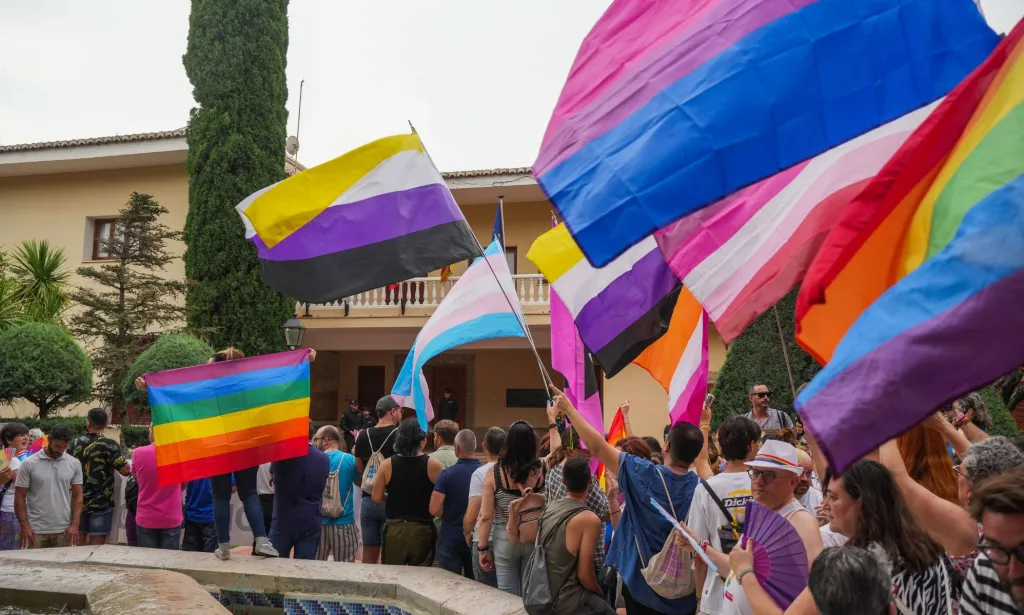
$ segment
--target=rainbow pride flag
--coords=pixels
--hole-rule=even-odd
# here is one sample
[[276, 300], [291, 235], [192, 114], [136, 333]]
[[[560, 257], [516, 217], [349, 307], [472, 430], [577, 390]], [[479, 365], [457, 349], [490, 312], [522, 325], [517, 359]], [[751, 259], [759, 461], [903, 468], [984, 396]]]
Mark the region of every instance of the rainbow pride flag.
[[[606, 441], [613, 446], [620, 440], [626, 437], [626, 433], [622, 411], [622, 406], [620, 405], [615, 414], [612, 422], [607, 433]], [[602, 490], [606, 490], [607, 488], [605, 473], [605, 467], [603, 463], [599, 463], [598, 467], [594, 472], [597, 477]]]
[[173, 485], [256, 466], [268, 462], [305, 455], [307, 451], [310, 395], [309, 349], [298, 350], [160, 372], [146, 376], [152, 412], [159, 482], [160, 486]]
[[956, 85], [990, 53], [998, 41], [973, 0], [708, 0], [685, 2], [658, 0], [615, 0], [583, 41], [546, 130], [533, 172], [591, 264], [601, 268], [652, 232], [739, 189], [784, 170], [936, 100]]
[[995, 380], [1020, 365], [1020, 340], [1024, 338], [1024, 311], [1019, 308], [1024, 292], [1024, 25], [1021, 21], [974, 73], [953, 91], [895, 155], [849, 209], [814, 261], [798, 300], [798, 342], [828, 363], [796, 400], [798, 411], [836, 470], [841, 471], [866, 452], [910, 428], [948, 401]]

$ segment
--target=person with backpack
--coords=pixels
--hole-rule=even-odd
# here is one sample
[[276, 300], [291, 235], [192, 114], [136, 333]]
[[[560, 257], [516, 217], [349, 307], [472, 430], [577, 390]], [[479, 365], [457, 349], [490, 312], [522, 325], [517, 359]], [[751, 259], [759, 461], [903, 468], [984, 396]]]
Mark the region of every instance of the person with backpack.
[[766, 385], [758, 383], [750, 386], [748, 390], [748, 397], [751, 403], [752, 410], [744, 416], [751, 419], [759, 426], [763, 433], [773, 432], [782, 429], [793, 429], [792, 419], [783, 411], [770, 407], [772, 393]]
[[444, 468], [441, 462], [424, 454], [423, 449], [426, 442], [426, 434], [415, 417], [402, 422], [397, 431], [395, 443], [395, 454], [381, 464], [373, 486], [373, 502], [385, 505], [386, 520], [381, 548], [381, 564], [431, 567], [434, 559], [437, 533], [430, 510], [430, 502], [435, 484]]
[[326, 561], [330, 555], [337, 562], [354, 562], [360, 543], [359, 531], [355, 524], [353, 500], [353, 484], [356, 478], [356, 461], [354, 456], [339, 449], [342, 436], [337, 428], [329, 425], [320, 428], [314, 442], [327, 456], [330, 463], [327, 484], [324, 490], [321, 508], [321, 527], [320, 542], [316, 557], [319, 561]]
[[377, 564], [380, 558], [384, 524], [386, 519], [385, 505], [374, 503], [371, 497], [376, 476], [382, 463], [393, 455], [397, 426], [401, 421], [402, 409], [389, 394], [378, 399], [375, 407], [377, 422], [375, 426], [366, 428], [359, 432], [354, 449], [357, 465], [358, 482], [362, 491], [360, 506], [361, 541], [363, 546], [362, 563]]
[[548, 502], [539, 523], [536, 544], [525, 575], [523, 592], [525, 609], [529, 615], [613, 615], [617, 612], [605, 600], [595, 572], [595, 547], [602, 534], [602, 524], [600, 518], [588, 508], [587, 499], [593, 479], [589, 465], [589, 455], [578, 455], [567, 458], [561, 468], [561, 480], [565, 488], [565, 497]]
[[605, 466], [606, 471], [615, 475], [624, 501], [623, 512], [604, 561], [617, 571], [622, 581], [622, 593], [627, 615], [683, 615], [695, 613], [697, 604], [695, 585], [688, 561], [671, 561], [674, 556], [685, 557], [689, 555], [678, 551], [672, 534], [673, 526], [651, 504], [652, 499], [679, 521], [687, 518], [695, 489], [699, 483], [699, 474], [690, 470], [705, 446], [705, 436], [697, 426], [681, 421], [671, 427], [664, 449], [664, 465], [657, 465], [652, 462], [616, 449], [605, 440], [605, 436], [587, 422], [560, 390], [552, 386], [551, 393], [557, 407], [577, 429], [584, 444]]
[[499, 459], [484, 481], [477, 548], [481, 568], [486, 571], [496, 570], [498, 589], [520, 597], [527, 561], [533, 550], [538, 521], [544, 506], [545, 467], [538, 455], [538, 438], [533, 428], [527, 421], [517, 421], [510, 426], [507, 432], [505, 446]]
[[474, 473], [481, 465], [475, 455], [477, 442], [475, 433], [471, 430], [465, 429], [458, 432], [454, 438], [454, 451], [457, 458], [456, 463], [443, 471], [436, 482], [430, 503], [430, 513], [441, 520], [440, 539], [438, 545], [438, 561], [441, 568], [474, 579], [472, 552], [463, 530], [463, 522], [469, 498], [470, 484]]
[[308, 422], [309, 444], [305, 455], [271, 463], [270, 472], [274, 478], [275, 494], [273, 520], [270, 533], [270, 540], [282, 557], [289, 558], [294, 548], [294, 559], [314, 560], [317, 556], [321, 533], [321, 510], [323, 494], [327, 485], [330, 465], [329, 457], [312, 445], [315, 429], [311, 418]]
[[[742, 533], [746, 503], [752, 500], [751, 483], [745, 463], [754, 459], [760, 447], [761, 430], [753, 420], [743, 416], [734, 416], [723, 422], [718, 431], [719, 446], [726, 463], [724, 471], [702, 483], [695, 491], [687, 524], [698, 540], [707, 541], [716, 549], [728, 554]], [[698, 559], [695, 566], [695, 577], [698, 588], [703, 588], [699, 611], [702, 615], [720, 615], [723, 611], [723, 588], [729, 570], [720, 568], [720, 574], [709, 573], [706, 565]]]

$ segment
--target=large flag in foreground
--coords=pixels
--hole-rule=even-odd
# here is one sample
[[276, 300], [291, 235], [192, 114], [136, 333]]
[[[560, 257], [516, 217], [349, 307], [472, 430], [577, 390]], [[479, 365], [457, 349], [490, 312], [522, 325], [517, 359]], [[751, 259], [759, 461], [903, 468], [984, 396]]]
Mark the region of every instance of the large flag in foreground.
[[275, 289], [301, 302], [325, 302], [415, 277], [479, 254], [479, 246], [463, 215], [416, 133], [383, 138], [254, 193], [237, 206], [246, 228], [246, 235], [257, 247], [263, 280]]
[[668, 408], [669, 424], [683, 421], [698, 425], [709, 379], [708, 328], [707, 316], [703, 308], [684, 286], [680, 294], [667, 333], [649, 347], [635, 360], [636, 364], [649, 372], [669, 394]]
[[525, 322], [503, 248], [496, 239], [485, 249], [485, 257], [477, 259], [457, 281], [419, 333], [394, 384], [391, 395], [402, 407], [415, 408], [421, 427], [425, 430], [434, 416], [426, 380], [422, 371], [425, 364], [432, 358], [450, 349], [479, 340], [506, 337], [526, 337], [523, 327]]
[[679, 281], [668, 266], [652, 236], [631, 248], [607, 266], [595, 269], [585, 258], [563, 223], [540, 236], [530, 248], [527, 257], [547, 279], [572, 316], [583, 342], [597, 358], [607, 377], [612, 377], [629, 364], [648, 346], [666, 332], [680, 287]]
[[936, 100], [963, 79], [999, 41], [972, 0], [897, 0], [853, 2], [849, 0], [712, 0], [680, 3], [657, 0], [615, 0], [582, 43], [550, 121], [533, 172], [591, 263], [602, 267], [650, 233], [741, 188], [775, 174]]
[[[818, 258], [833, 259], [826, 271], [840, 272], [825, 283], [827, 307], [840, 296], [859, 298], [846, 289], [846, 295], [830, 294], [836, 287], [862, 278], [872, 281], [866, 293], [896, 276], [898, 280], [855, 319], [825, 366], [797, 399], [797, 408], [834, 468], [840, 472], [870, 449], [913, 426], [944, 403], [992, 381], [1021, 364], [1020, 340], [1024, 338], [1024, 311], [1019, 308], [1024, 293], [1024, 25], [1022, 21], [979, 70], [956, 89], [886, 167], [829, 240], [831, 249]], [[902, 249], [865, 256], [864, 249], [879, 249], [877, 233], [903, 239]]]
[[309, 349], [291, 351], [148, 374], [146, 380], [151, 405], [159, 484], [165, 486], [227, 473], [282, 459], [305, 455], [307, 451], [310, 396]]
[[853, 139], [814, 158], [741, 190], [710, 206], [694, 213], [659, 231], [655, 236], [670, 266], [686, 287], [702, 304], [726, 343], [732, 341], [759, 315], [774, 305], [799, 284], [825, 238], [851, 202], [939, 103], [934, 103]]

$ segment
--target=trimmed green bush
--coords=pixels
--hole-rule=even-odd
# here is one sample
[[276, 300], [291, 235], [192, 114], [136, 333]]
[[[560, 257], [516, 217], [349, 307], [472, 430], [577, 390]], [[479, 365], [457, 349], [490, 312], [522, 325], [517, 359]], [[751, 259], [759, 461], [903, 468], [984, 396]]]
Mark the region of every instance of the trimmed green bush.
[[215, 353], [212, 347], [204, 341], [186, 333], [170, 333], [162, 336], [149, 348], [140, 355], [131, 366], [123, 383], [124, 400], [135, 405], [136, 410], [149, 410], [149, 399], [147, 393], [136, 388], [135, 381], [140, 375], [203, 364]]
[[[773, 394], [771, 406], [795, 416], [793, 409], [793, 397], [774, 311], [770, 310], [760, 316], [737, 338], [729, 346], [725, 362], [720, 370], [715, 384], [712, 427], [716, 429], [721, 422], [730, 416], [750, 411], [748, 388], [751, 384], [760, 383], [767, 385]], [[794, 336], [794, 324], [796, 291], [794, 290], [776, 304], [793, 372], [794, 385], [798, 388], [804, 383], [810, 381], [820, 368], [816, 361], [796, 344]]]
[[288, 37], [287, 0], [193, 0], [186, 53], [183, 60], [196, 103], [187, 127], [189, 188], [189, 208], [185, 229], [185, 272], [190, 284], [186, 294], [187, 325], [219, 349], [234, 346], [251, 355], [271, 353], [285, 348], [281, 325], [294, 313], [295, 303], [266, 285], [261, 279], [256, 250], [244, 235], [244, 226], [234, 207], [251, 194], [285, 178], [285, 149], [287, 114], [286, 60]]
[[1000, 394], [994, 386], [988, 386], [978, 391], [991, 415], [992, 423], [988, 431], [991, 435], [1000, 435], [1013, 438], [1021, 434], [1016, 427], [1016, 422], [1010, 412], [1006, 407]]
[[88, 400], [92, 390], [92, 365], [84, 350], [64, 328], [55, 324], [29, 323], [13, 327], [0, 335], [0, 403], [10, 403], [18, 399], [25, 399], [38, 407], [40, 418], [47, 418], [64, 408]]
[[[32, 417], [9, 419], [2, 422], [17, 422], [25, 424], [30, 429], [39, 428], [47, 435], [55, 424], [64, 424], [70, 426], [76, 438], [87, 434], [86, 423], [86, 417], [77, 417], [51, 418], [43, 419]], [[125, 426], [121, 426], [122, 445], [127, 448], [134, 448], [149, 444], [148, 433], [148, 427], [142, 426]]]

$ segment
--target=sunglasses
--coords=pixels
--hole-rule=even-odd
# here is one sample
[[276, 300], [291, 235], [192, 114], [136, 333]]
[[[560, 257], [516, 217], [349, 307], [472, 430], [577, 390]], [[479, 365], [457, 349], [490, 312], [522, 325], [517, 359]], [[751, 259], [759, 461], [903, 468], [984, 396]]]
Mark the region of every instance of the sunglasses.
[[983, 543], [977, 545], [978, 550], [983, 553], [994, 563], [998, 565], [1009, 565], [1012, 556], [1017, 558], [1018, 562], [1024, 563], [1024, 544], [1017, 545], [1016, 547], [1008, 549], [1003, 547]]
[[772, 394], [771, 392], [756, 392], [751, 395], [762, 398], [770, 398]]

